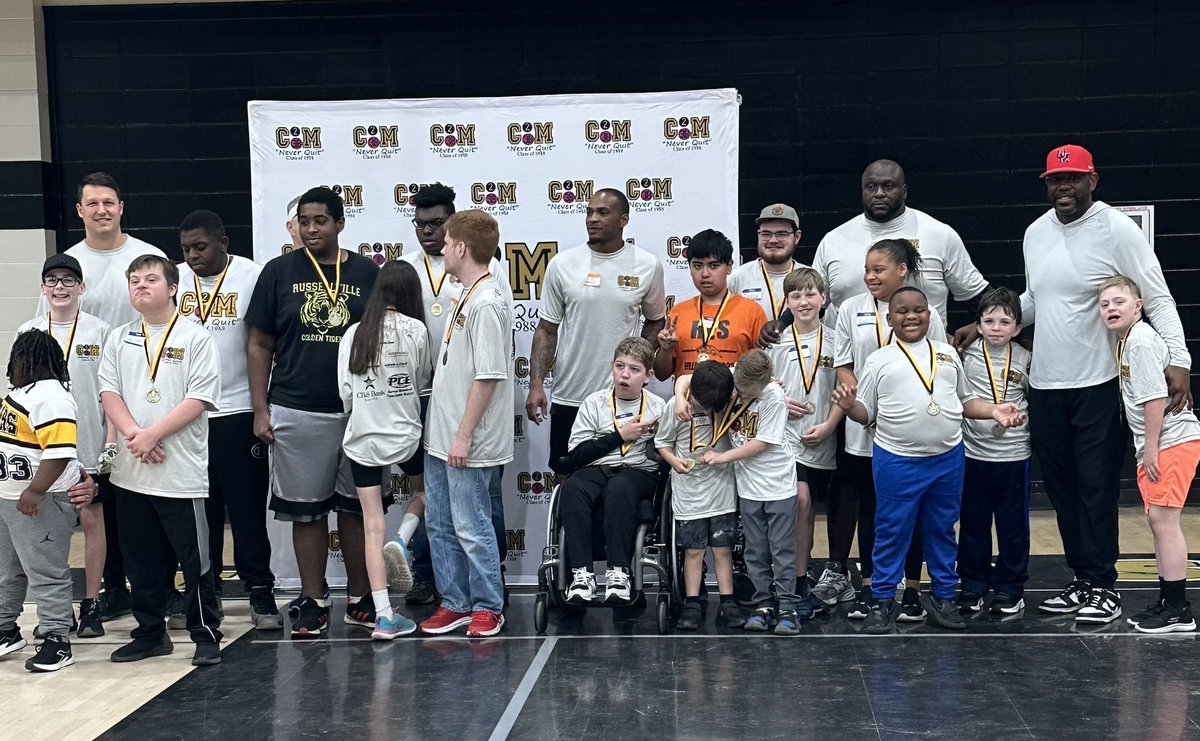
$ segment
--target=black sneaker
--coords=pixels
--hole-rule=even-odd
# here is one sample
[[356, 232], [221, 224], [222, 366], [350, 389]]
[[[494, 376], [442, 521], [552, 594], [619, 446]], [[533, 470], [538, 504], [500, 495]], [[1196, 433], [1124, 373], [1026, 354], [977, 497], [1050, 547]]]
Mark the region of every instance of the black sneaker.
[[898, 613], [895, 618], [898, 622], [920, 622], [926, 619], [926, 611], [921, 602], [920, 596], [916, 589], [910, 588], [905, 588]]
[[177, 590], [173, 590], [168, 597], [168, 604], [166, 616], [166, 620], [167, 628], [171, 630], [183, 630], [187, 628], [187, 621], [185, 601], [183, 595]]
[[1158, 600], [1140, 612], [1127, 618], [1126, 622], [1131, 626], [1136, 626], [1141, 622], [1151, 617], [1156, 615], [1161, 611], [1165, 609], [1165, 599], [1160, 596]]
[[872, 601], [868, 606], [868, 611], [864, 619], [863, 632], [874, 635], [881, 635], [891, 633], [893, 629], [898, 607], [894, 599]]
[[1163, 605], [1153, 614], [1139, 621], [1134, 627], [1139, 632], [1151, 634], [1160, 634], [1176, 632], [1188, 632], [1195, 631], [1197, 627], [1196, 623], [1190, 611], [1190, 605], [1185, 605], [1182, 609], [1176, 609]]
[[847, 609], [847, 618], [852, 619], [865, 619], [871, 611], [871, 604], [873, 601], [870, 586], [865, 586], [858, 591], [854, 600]]
[[406, 604], [411, 605], [423, 605], [435, 603], [439, 597], [432, 580], [427, 580], [415, 575], [412, 589], [408, 591], [405, 597]]
[[808, 608], [813, 618], [829, 613], [830, 607], [811, 593], [805, 600], [808, 604]]
[[173, 644], [169, 636], [164, 632], [160, 639], [144, 638], [137, 638], [117, 649], [110, 656], [111, 661], [115, 663], [133, 662], [153, 657], [167, 655], [173, 652]]
[[69, 640], [63, 636], [55, 635], [48, 635], [32, 657], [26, 660], [25, 668], [32, 672], [52, 672], [71, 665], [75, 663]]
[[283, 628], [283, 619], [275, 602], [272, 589], [251, 589], [249, 596], [251, 619], [255, 628], [259, 630], [277, 630]]
[[219, 664], [221, 660], [219, 644], [215, 642], [208, 641], [196, 643], [194, 656], [191, 662], [193, 666], [206, 666]]
[[372, 596], [368, 593], [353, 602], [348, 601], [344, 623], [375, 629], [376, 613]]
[[769, 607], [757, 607], [751, 614], [743, 626], [745, 630], [753, 632], [766, 632], [772, 629], [775, 625], [775, 611]]
[[807, 596], [795, 602], [794, 607], [797, 617], [800, 621], [810, 620], [815, 616], [811, 599]]
[[1038, 607], [1039, 611], [1046, 613], [1057, 614], [1073, 613], [1079, 610], [1083, 605], [1091, 588], [1090, 584], [1084, 580], [1075, 579], [1067, 585], [1057, 594], [1043, 601]]
[[15, 627], [7, 631], [0, 631], [0, 657], [20, 650], [26, 646], [27, 642], [22, 636], [18, 627]]
[[309, 638], [318, 637], [325, 632], [328, 626], [328, 608], [321, 607], [314, 599], [301, 597], [298, 603], [293, 602], [289, 605], [288, 614], [291, 621], [291, 634], [293, 638]]
[[953, 599], [942, 600], [930, 594], [921, 598], [925, 605], [925, 611], [933, 622], [943, 628], [955, 630], [962, 630], [966, 629], [966, 623], [959, 607]]
[[991, 615], [1015, 615], [1024, 611], [1025, 607], [1025, 603], [1022, 597], [1016, 597], [1002, 593], [997, 593], [993, 598], [990, 608]]
[[964, 590], [960, 592], [955, 601], [957, 608], [963, 612], [974, 613], [981, 611], [983, 604], [984, 596], [980, 593], [968, 590]]
[[693, 631], [699, 629], [702, 619], [700, 603], [695, 601], [686, 601], [681, 609], [677, 624], [677, 629], [687, 631]]
[[1076, 613], [1076, 622], [1101, 624], [1110, 622], [1120, 617], [1122, 613], [1120, 595], [1114, 590], [1098, 587], [1093, 587], [1090, 591], [1085, 602]]
[[734, 600], [721, 602], [717, 616], [717, 624], [732, 629], [740, 629], [744, 627], [747, 619], [745, 612]]
[[104, 589], [99, 599], [100, 607], [100, 616], [103, 623], [131, 614], [131, 608], [129, 598], [129, 592], [124, 588]]
[[[327, 579], [323, 583], [322, 595], [320, 599], [314, 600], [319, 607], [327, 609], [331, 606], [332, 602], [330, 589]], [[294, 606], [299, 606], [304, 599], [303, 591], [287, 605], [289, 610]]]
[[102, 623], [99, 600], [85, 598], [81, 601], [77, 632], [78, 638], [89, 638], [102, 636], [106, 633]]

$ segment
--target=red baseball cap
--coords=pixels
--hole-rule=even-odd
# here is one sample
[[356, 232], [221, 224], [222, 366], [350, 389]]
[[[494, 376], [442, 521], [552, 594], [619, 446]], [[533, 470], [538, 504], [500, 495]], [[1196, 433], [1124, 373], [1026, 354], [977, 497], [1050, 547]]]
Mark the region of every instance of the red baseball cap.
[[1046, 171], [1039, 177], [1044, 178], [1051, 174], [1063, 172], [1086, 173], [1095, 173], [1095, 168], [1092, 155], [1087, 149], [1077, 145], [1068, 144], [1056, 148], [1049, 153], [1046, 158]]

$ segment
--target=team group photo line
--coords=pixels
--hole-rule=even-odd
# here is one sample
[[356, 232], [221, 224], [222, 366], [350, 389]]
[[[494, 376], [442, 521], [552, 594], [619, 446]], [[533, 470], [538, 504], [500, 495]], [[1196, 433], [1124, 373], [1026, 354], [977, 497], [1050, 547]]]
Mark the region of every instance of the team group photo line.
[[[528, 423], [547, 427], [554, 486], [535, 626], [544, 631], [546, 602], [576, 615], [590, 607], [635, 605], [644, 597], [642, 540], [649, 510], [658, 507], [672, 553], [670, 623], [679, 631], [739, 630], [795, 637], [816, 614], [841, 610], [868, 634], [889, 634], [907, 620], [962, 631], [977, 612], [1014, 620], [1033, 610], [1155, 634], [1197, 630], [1185, 592], [1188, 556], [1180, 518], [1200, 457], [1200, 431], [1189, 389], [1191, 360], [1175, 303], [1147, 236], [1129, 216], [1095, 198], [1100, 176], [1090, 151], [1067, 143], [1047, 153], [1042, 174], [1049, 206], [1024, 233], [1025, 291], [988, 284], [954, 228], [909, 205], [905, 172], [894, 160], [870, 162], [859, 181], [862, 212], [822, 236], [811, 267], [794, 260], [803, 225], [795, 207], [767, 204], [756, 219], [757, 258], [737, 267], [735, 242], [716, 229], [691, 230], [682, 252], [696, 294], [669, 301], [662, 260], [627, 237], [639, 218], [622, 189], [600, 188], [587, 199], [583, 243], [557, 253], [545, 267], [523, 406]], [[502, 633], [508, 601], [502, 469], [514, 461], [514, 291], [499, 256], [501, 222], [482, 210], [457, 210], [453, 187], [424, 185], [412, 198], [417, 249], [379, 262], [338, 245], [347, 217], [342, 197], [324, 185], [298, 194], [278, 216], [292, 248], [262, 264], [233, 253], [220, 215], [196, 209], [178, 225], [182, 263], [121, 229], [124, 202], [116, 179], [97, 171], [81, 179], [75, 196], [85, 238], [42, 265], [39, 307], [14, 340], [0, 422], [0, 658], [22, 653], [29, 672], [52, 672], [76, 663], [71, 643], [105, 635], [106, 623], [131, 614], [136, 625], [110, 661], [133, 662], [174, 652], [170, 630], [187, 630], [197, 666], [219, 664], [226, 522], [254, 630], [305, 639], [326, 636], [333, 604], [327, 572], [333, 514], [346, 577], [345, 622], [378, 640], [458, 632], [480, 639]], [[1131, 435], [1159, 580], [1153, 599], [1126, 610], [1117, 588], [1119, 472]], [[1030, 468], [1037, 455], [1072, 580], [1045, 600], [1027, 605]], [[267, 515], [287, 526], [301, 591], [290, 603], [278, 604]], [[84, 594], [76, 612], [69, 560], [75, 527], [83, 532]], [[829, 553], [813, 557], [816, 502], [823, 503]], [[27, 596], [36, 606], [36, 626], [28, 642], [17, 623]], [[946, 325], [951, 300], [976, 317], [961, 329]], [[404, 615], [394, 598], [433, 611], [420, 623]], [[412, 495], [398, 505], [392, 473], [398, 466]], [[710, 564], [719, 598], [709, 617]], [[384, 513], [404, 506], [395, 533]]]

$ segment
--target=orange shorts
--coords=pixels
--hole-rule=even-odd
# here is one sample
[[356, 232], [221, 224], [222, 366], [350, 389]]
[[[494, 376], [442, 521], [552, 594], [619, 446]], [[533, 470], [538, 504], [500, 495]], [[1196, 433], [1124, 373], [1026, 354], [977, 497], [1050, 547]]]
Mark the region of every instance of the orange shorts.
[[1158, 482], [1151, 482], [1146, 475], [1143, 466], [1139, 465], [1137, 471], [1137, 481], [1147, 512], [1151, 505], [1172, 508], [1183, 508], [1200, 459], [1200, 441], [1190, 441], [1160, 451], [1159, 458], [1160, 477]]

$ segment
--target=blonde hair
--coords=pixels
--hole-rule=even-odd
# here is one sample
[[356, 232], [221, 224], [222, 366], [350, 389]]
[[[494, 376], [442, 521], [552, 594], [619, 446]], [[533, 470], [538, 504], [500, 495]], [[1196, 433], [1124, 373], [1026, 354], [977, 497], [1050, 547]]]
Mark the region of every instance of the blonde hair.
[[812, 268], [804, 267], [792, 271], [784, 278], [783, 287], [785, 293], [789, 294], [795, 291], [814, 290], [823, 294], [826, 290], [824, 281], [819, 273]]
[[1138, 284], [1131, 278], [1121, 275], [1115, 275], [1105, 280], [1101, 285], [1099, 289], [1100, 294], [1111, 288], [1125, 288], [1136, 298], [1141, 299], [1142, 297]]
[[734, 368], [734, 378], [736, 383], [740, 385], [751, 385], [764, 386], [772, 380], [772, 363], [767, 354], [761, 350], [753, 349], [740, 356]]
[[653, 363], [654, 348], [649, 341], [641, 337], [631, 336], [620, 341], [615, 350], [613, 358], [614, 363], [620, 356], [628, 356], [640, 362], [645, 369], [650, 369]]

